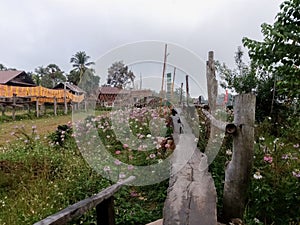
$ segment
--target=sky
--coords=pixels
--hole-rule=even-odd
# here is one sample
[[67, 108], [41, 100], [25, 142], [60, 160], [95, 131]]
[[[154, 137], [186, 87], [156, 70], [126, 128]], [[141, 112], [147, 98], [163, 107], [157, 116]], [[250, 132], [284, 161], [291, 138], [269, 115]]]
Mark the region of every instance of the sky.
[[[113, 54], [123, 56], [122, 60], [135, 72], [136, 76], [161, 76], [162, 64], [164, 52], [164, 43], [169, 43], [167, 62], [177, 64], [185, 60], [184, 55], [194, 55], [196, 66], [199, 59], [199, 71], [188, 69], [188, 62], [179, 70], [177, 75], [183, 77], [187, 74], [194, 78], [201, 87], [204, 81], [198, 78], [198, 73], [203, 73], [208, 52], [213, 50], [216, 59], [232, 67], [234, 63], [234, 53], [242, 43], [242, 38], [247, 37], [260, 41], [262, 37], [260, 25], [265, 22], [272, 24], [281, 4], [282, 0], [134, 0], [28, 0], [24, 1], [14, 0], [0, 0], [0, 63], [8, 67], [28, 71], [32, 71], [39, 66], [46, 66], [51, 63], [57, 64], [61, 69], [67, 73], [73, 68], [69, 60], [77, 51], [85, 51], [98, 66], [101, 79], [101, 83], [105, 82], [107, 77], [104, 59], [111, 63], [117, 57], [106, 57]], [[136, 58], [129, 60], [131, 55], [143, 53], [153, 50], [157, 55], [140, 60]], [[160, 66], [151, 66], [150, 61], [154, 61]], [[169, 66], [167, 72], [173, 71], [173, 67]], [[151, 83], [160, 83], [159, 78]], [[143, 43], [143, 48], [135, 48]], [[153, 47], [152, 43], [156, 43], [156, 48]], [[181, 80], [177, 79], [179, 85]]]

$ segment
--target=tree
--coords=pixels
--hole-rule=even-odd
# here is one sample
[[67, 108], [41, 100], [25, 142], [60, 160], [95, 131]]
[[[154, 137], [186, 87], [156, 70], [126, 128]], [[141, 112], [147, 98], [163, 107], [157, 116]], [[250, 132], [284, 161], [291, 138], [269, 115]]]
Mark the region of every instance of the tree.
[[47, 69], [42, 66], [40, 66], [36, 68], [34, 72], [34, 74], [32, 74], [32, 77], [34, 81], [36, 84], [37, 85], [41, 85], [41, 81], [42, 77], [46, 75], [47, 73]]
[[[88, 66], [94, 65], [96, 63], [92, 62], [89, 62], [90, 56], [86, 55], [87, 54], [83, 51], [80, 51], [71, 57], [70, 62], [71, 63], [73, 63], [74, 71], [78, 72], [79, 78], [79, 80], [81, 80], [83, 75], [88, 68]], [[79, 83], [78, 81], [77, 85]]]
[[7, 70], [7, 68], [2, 64], [0, 64], [0, 71]]
[[94, 71], [90, 69], [87, 69], [82, 77], [82, 78], [78, 86], [85, 91], [86, 91], [87, 95], [90, 95], [97, 94], [98, 89], [99, 87], [100, 77], [94, 75]]
[[42, 66], [41, 66], [34, 70], [36, 74], [33, 78], [38, 86], [39, 85], [49, 88], [53, 88], [56, 85], [61, 82], [65, 82], [66, 80], [65, 76], [63, 75], [63, 71], [55, 64], [50, 64], [45, 68]]
[[223, 81], [221, 85], [224, 89], [228, 89], [239, 94], [252, 92], [253, 89], [256, 89], [257, 85], [256, 70], [253, 64], [247, 65], [247, 64], [243, 62], [243, 54], [244, 54], [241, 48], [242, 47], [238, 47], [237, 51], [235, 54], [235, 62], [236, 68], [232, 69], [228, 68], [225, 63], [221, 64], [220, 62], [216, 62], [216, 68], [219, 73], [220, 76]]
[[274, 84], [273, 92], [277, 88], [278, 93], [284, 97], [288, 101], [295, 99], [299, 99], [300, 89], [300, 53], [300, 0], [285, 0], [280, 6], [280, 11], [276, 16], [274, 24], [270, 25], [265, 23], [261, 25], [262, 33], [264, 37], [263, 41], [257, 41], [247, 38], [243, 38], [243, 43], [249, 50], [249, 56], [257, 66], [271, 73]]
[[75, 85], [78, 85], [80, 81], [80, 72], [75, 70], [71, 70], [69, 74], [67, 76], [67, 81]]
[[118, 61], [114, 63], [113, 63], [111, 67], [109, 68], [108, 69], [108, 73], [107, 84], [111, 86], [121, 88], [125, 88], [129, 83], [133, 83], [134, 81], [135, 76], [132, 71], [128, 70], [128, 66], [126, 66], [122, 61]]

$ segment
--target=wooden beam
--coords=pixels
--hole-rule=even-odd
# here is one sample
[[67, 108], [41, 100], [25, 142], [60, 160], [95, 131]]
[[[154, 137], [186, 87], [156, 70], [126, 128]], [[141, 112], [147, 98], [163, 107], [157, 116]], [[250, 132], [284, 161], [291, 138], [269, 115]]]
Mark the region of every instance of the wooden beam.
[[[111, 197], [124, 185], [134, 180], [135, 178], [134, 176], [130, 176], [130, 177], [111, 186], [105, 189], [99, 193], [91, 197], [78, 202], [42, 220], [34, 224], [35, 225], [62, 225], [82, 215], [86, 212], [100, 204]], [[103, 203], [106, 204], [108, 203]]]

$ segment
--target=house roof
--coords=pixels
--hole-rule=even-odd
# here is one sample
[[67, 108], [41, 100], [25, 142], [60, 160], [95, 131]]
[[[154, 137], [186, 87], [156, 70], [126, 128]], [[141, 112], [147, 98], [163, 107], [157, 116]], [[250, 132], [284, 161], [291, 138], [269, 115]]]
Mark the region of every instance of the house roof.
[[99, 94], [119, 94], [120, 92], [122, 93], [126, 93], [129, 91], [121, 89], [116, 87], [104, 86], [102, 87], [100, 87]]
[[[70, 83], [66, 82], [66, 88], [72, 91], [80, 94], [84, 93], [86, 92], [77, 86]], [[53, 88], [56, 89], [64, 89], [64, 83], [60, 83], [58, 84]]]
[[5, 84], [19, 75], [25, 71], [10, 70], [6, 70], [8, 71], [0, 71], [0, 84]]

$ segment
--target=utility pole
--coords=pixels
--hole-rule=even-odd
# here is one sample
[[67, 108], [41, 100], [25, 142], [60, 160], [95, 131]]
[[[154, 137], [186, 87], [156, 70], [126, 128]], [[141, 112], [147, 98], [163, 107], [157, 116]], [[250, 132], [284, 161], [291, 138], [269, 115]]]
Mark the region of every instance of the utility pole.
[[161, 93], [163, 96], [164, 84], [164, 80], [166, 67], [167, 53], [167, 44], [165, 44], [164, 60], [163, 68], [162, 79], [161, 89]]

